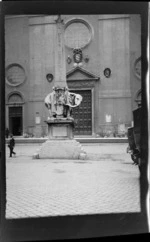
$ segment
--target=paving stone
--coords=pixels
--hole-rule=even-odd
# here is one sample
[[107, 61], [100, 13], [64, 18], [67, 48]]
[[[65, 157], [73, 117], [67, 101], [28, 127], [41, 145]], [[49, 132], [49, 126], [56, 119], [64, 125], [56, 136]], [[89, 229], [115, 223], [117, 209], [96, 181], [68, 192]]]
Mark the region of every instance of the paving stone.
[[33, 160], [32, 156], [38, 147], [38, 145], [16, 145], [15, 149], [17, 153], [17, 157], [13, 159], [8, 158], [8, 149], [6, 149], [6, 187], [7, 189], [6, 218], [22, 218], [27, 217], [75, 215], [80, 214], [95, 214], [121, 212], [136, 212], [140, 211], [139, 171], [137, 166], [132, 166], [132, 162], [129, 155], [125, 153], [126, 148], [126, 144], [118, 144], [114, 145], [107, 144], [103, 145], [89, 145], [84, 146], [84, 151], [85, 149], [89, 158], [91, 156], [92, 159], [84, 162], [69, 160], [60, 161], [59, 159], [53, 161], [48, 159], [42, 160]]

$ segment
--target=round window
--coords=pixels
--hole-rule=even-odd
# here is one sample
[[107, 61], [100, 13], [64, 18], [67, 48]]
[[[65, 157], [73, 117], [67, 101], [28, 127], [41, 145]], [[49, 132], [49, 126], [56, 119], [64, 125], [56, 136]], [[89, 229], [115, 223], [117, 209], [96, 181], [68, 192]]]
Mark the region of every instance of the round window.
[[23, 83], [25, 80], [26, 79], [25, 72], [24, 68], [21, 65], [17, 64], [13, 64], [9, 65], [6, 69], [6, 80], [7, 84], [8, 84], [12, 86], [17, 86]]
[[65, 36], [64, 34], [65, 41], [65, 45], [70, 48], [75, 49], [83, 48], [89, 44], [92, 38], [92, 29], [90, 25], [85, 21], [81, 19], [75, 19], [68, 22], [65, 27]]

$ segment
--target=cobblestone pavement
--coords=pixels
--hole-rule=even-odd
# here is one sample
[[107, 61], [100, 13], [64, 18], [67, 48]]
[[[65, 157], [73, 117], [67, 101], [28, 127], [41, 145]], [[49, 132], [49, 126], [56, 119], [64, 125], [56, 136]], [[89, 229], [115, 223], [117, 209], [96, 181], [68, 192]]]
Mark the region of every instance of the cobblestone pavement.
[[40, 145], [24, 145], [18, 144], [15, 148], [17, 155], [13, 158], [9, 158], [8, 149], [6, 147], [6, 197], [7, 201], [6, 206], [6, 218], [44, 217], [47, 216], [87, 214], [115, 213], [122, 212], [140, 212], [139, 195], [139, 172], [138, 167], [133, 165], [129, 155], [126, 151], [127, 144], [87, 144], [82, 146], [88, 153], [88, 160], [50, 160], [46, 159], [36, 160], [32, 160], [32, 155]]

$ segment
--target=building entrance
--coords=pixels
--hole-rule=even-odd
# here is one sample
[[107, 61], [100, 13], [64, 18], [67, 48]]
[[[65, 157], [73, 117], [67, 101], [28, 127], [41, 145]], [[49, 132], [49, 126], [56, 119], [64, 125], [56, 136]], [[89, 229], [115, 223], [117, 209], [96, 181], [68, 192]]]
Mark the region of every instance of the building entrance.
[[77, 135], [92, 135], [92, 99], [91, 90], [72, 90], [70, 91], [81, 95], [82, 95], [83, 99], [80, 105], [75, 108], [73, 108], [73, 115], [72, 115], [75, 120], [75, 125], [74, 134]]
[[9, 127], [10, 133], [11, 133], [16, 136], [18, 136], [22, 135], [22, 107], [9, 107]]

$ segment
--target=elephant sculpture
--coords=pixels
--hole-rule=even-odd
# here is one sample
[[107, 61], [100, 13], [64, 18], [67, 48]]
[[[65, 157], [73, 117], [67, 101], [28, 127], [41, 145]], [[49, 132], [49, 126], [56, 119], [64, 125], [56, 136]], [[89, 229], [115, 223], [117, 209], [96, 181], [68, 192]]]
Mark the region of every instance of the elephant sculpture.
[[60, 87], [53, 87], [53, 91], [47, 95], [44, 101], [45, 102], [45, 106], [48, 108], [49, 112], [49, 118], [72, 118], [72, 108], [79, 106], [82, 100], [82, 95], [70, 92], [69, 92], [67, 87], [64, 88]]

